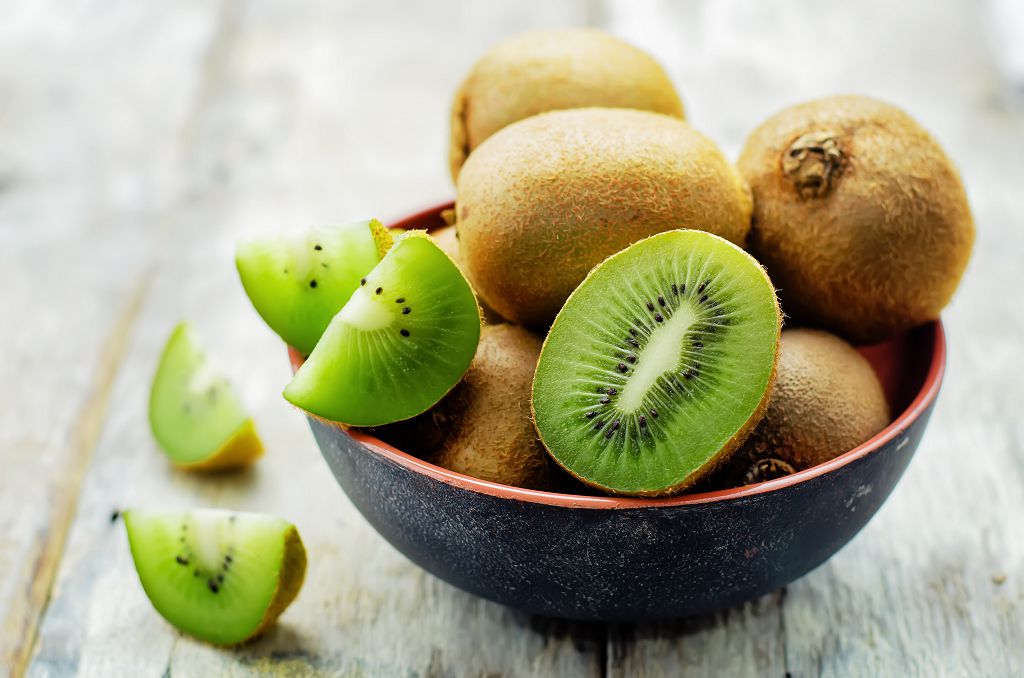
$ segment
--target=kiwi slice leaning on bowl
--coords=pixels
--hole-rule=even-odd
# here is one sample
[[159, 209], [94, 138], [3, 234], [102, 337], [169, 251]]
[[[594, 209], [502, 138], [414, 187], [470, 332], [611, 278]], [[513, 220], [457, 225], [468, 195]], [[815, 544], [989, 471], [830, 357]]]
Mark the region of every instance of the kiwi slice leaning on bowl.
[[187, 323], [182, 322], [173, 331], [163, 352], [151, 389], [149, 405], [149, 418], [153, 434], [164, 453], [178, 467], [193, 470], [220, 470], [248, 465], [263, 454], [263, 447], [252, 422], [235, 390], [221, 370], [203, 348], [197, 335]]
[[157, 611], [170, 623], [183, 632], [217, 645], [233, 645], [249, 639], [267, 629], [297, 595], [303, 582], [306, 568], [306, 552], [296, 529], [290, 522], [272, 516], [202, 509], [184, 512], [125, 511], [124, 516], [133, 560], [144, 590]]
[[669, 494], [692, 485], [720, 464], [742, 441], [764, 413], [777, 359], [782, 319], [774, 288], [761, 266], [743, 250], [724, 239], [702, 231], [680, 230], [659, 234], [640, 241], [598, 265], [568, 299], [554, 321], [541, 353], [533, 385], [533, 406], [537, 429], [552, 458], [586, 484], [617, 494], [651, 496]]
[[392, 235], [377, 219], [333, 227], [317, 228], [293, 235], [262, 236], [241, 242], [236, 249], [236, 265], [244, 288], [257, 312], [282, 339], [305, 355], [309, 355], [333, 317], [359, 285], [359, 281], [380, 261], [392, 243]]
[[315, 416], [349, 425], [375, 426], [408, 419], [432, 407], [455, 385], [470, 366], [481, 335], [481, 314], [474, 292], [456, 265], [424, 231], [411, 231], [401, 236], [382, 260], [364, 279], [330, 324], [317, 346], [283, 392], [286, 399]]

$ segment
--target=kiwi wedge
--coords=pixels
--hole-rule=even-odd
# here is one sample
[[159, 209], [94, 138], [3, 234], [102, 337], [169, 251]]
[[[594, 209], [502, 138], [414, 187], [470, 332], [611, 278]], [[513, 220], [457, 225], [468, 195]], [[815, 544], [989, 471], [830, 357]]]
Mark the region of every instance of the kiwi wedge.
[[739, 446], [764, 412], [775, 371], [782, 318], [774, 288], [761, 266], [742, 249], [719, 237], [702, 231], [678, 230], [655, 235], [633, 245], [599, 264], [570, 296], [551, 327], [540, 356], [533, 384], [533, 410], [539, 437], [555, 461], [586, 484], [617, 494], [645, 496], [667, 495], [686, 488], [709, 474]]
[[196, 470], [212, 470], [232, 468], [247, 465], [262, 455], [263, 448], [252, 421], [246, 412], [238, 395], [221, 370], [207, 354], [194, 330], [183, 321], [173, 331], [165, 347], [152, 384], [149, 403], [149, 419], [154, 437], [169, 459], [179, 467]]
[[309, 355], [331, 320], [359, 285], [359, 281], [380, 261], [392, 243], [392, 234], [376, 219], [336, 227], [316, 228], [294, 235], [278, 235], [258, 237], [241, 242], [237, 247], [235, 261], [245, 291], [260, 316], [284, 341], [305, 355]]
[[298, 594], [304, 579], [307, 555], [295, 525], [273, 516], [204, 509], [184, 512], [125, 511], [124, 517], [133, 560], [144, 590], [157, 611], [177, 629], [202, 640], [218, 645], [235, 645], [256, 636], [270, 626]]
[[409, 231], [398, 239], [382, 261], [365, 276], [349, 300], [334, 317], [324, 335], [283, 392], [287, 400], [314, 415], [351, 426], [377, 426], [411, 418], [434, 406], [460, 379], [469, 367], [480, 339], [481, 315], [473, 290], [457, 266], [424, 231]]

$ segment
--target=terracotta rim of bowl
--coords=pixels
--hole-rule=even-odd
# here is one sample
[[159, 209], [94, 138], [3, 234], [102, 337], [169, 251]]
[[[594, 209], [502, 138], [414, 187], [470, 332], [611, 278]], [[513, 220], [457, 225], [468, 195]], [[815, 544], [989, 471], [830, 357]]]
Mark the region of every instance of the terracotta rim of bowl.
[[[614, 497], [578, 495], [526, 489], [491, 482], [444, 469], [398, 449], [376, 438], [361, 432], [347, 430], [339, 424], [334, 424], [342, 432], [358, 442], [366, 449], [409, 470], [459, 488], [501, 498], [571, 508], [614, 509], [650, 508], [702, 504], [736, 499], [787, 488], [831, 472], [880, 449], [900, 436], [936, 399], [945, 372], [946, 350], [945, 334], [941, 321], [935, 321], [923, 327], [930, 328], [934, 336], [934, 348], [924, 383], [908, 407], [885, 429], [863, 444], [827, 462], [784, 477], [752, 485], [709, 492], [660, 498]], [[432, 207], [391, 223], [390, 227], [406, 228], [453, 205], [447, 202], [439, 207]], [[294, 349], [288, 348], [293, 369], [297, 369], [303, 359]]]

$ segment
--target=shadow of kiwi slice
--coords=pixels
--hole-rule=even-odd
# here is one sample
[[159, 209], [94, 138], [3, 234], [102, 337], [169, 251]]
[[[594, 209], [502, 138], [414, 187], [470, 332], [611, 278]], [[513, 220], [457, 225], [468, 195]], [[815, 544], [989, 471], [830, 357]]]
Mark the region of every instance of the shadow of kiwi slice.
[[593, 270], [568, 299], [552, 325], [539, 360], [533, 387], [534, 418], [542, 441], [556, 462], [585, 483], [615, 494], [653, 496], [668, 494], [690, 487], [728, 457], [763, 415], [777, 360], [782, 318], [773, 286], [761, 266], [745, 252], [724, 239], [702, 231], [678, 230], [652, 236], [609, 258]]
[[481, 316], [474, 292], [454, 262], [422, 231], [410, 231], [399, 238], [377, 266], [367, 274], [351, 297], [332, 320], [316, 347], [285, 389], [284, 398], [315, 416], [353, 426], [376, 426], [412, 418], [434, 405], [456, 384], [470, 366], [480, 338]]

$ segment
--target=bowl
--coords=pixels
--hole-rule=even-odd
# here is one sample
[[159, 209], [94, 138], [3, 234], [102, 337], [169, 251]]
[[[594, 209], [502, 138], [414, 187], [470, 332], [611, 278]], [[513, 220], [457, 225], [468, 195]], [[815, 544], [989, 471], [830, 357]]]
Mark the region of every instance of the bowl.
[[[739, 604], [780, 588], [823, 563], [854, 537], [882, 505], [902, 475], [921, 440], [943, 379], [946, 339], [940, 322], [933, 322], [887, 342], [861, 349], [878, 373], [897, 418], [876, 437], [830, 461], [789, 476], [742, 488], [657, 499], [598, 497], [529, 490], [484, 481], [438, 467], [362, 433], [310, 417], [312, 431], [329, 468], [348, 497], [379, 534], [420, 567], [455, 586], [498, 603], [547, 616], [588, 620], [649, 620], [689, 616]], [[440, 215], [448, 203], [397, 221], [392, 227], [432, 229], [444, 225]], [[301, 356], [291, 350], [293, 369], [301, 363]]]

